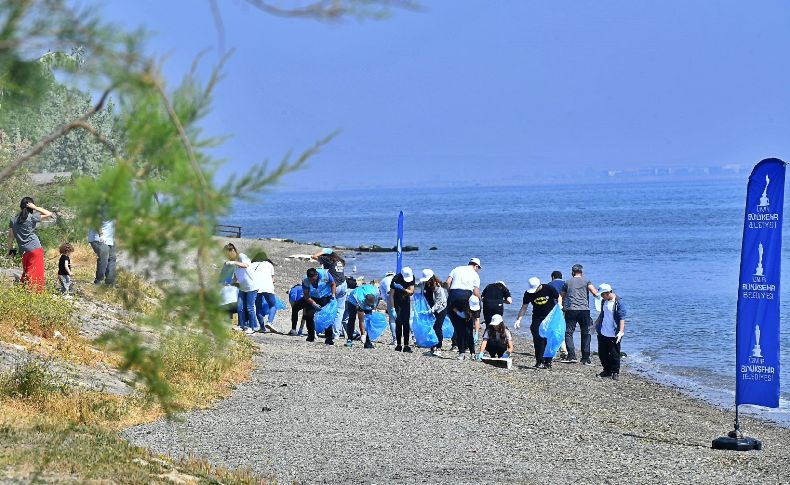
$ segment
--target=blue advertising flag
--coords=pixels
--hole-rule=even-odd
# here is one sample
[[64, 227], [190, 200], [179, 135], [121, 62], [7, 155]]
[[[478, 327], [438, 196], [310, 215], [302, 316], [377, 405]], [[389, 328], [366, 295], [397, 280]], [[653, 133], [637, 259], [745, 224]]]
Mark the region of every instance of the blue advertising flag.
[[397, 257], [396, 264], [396, 272], [400, 273], [402, 269], [402, 258], [403, 236], [403, 230], [404, 216], [403, 211], [400, 211], [398, 221], [397, 241], [396, 246]]
[[779, 340], [780, 336], [780, 274], [783, 206], [786, 162], [772, 158], [759, 162], [752, 171], [748, 183], [740, 271], [737, 311], [736, 338], [736, 406], [742, 404], [752, 404], [775, 408], [779, 406], [780, 382]]

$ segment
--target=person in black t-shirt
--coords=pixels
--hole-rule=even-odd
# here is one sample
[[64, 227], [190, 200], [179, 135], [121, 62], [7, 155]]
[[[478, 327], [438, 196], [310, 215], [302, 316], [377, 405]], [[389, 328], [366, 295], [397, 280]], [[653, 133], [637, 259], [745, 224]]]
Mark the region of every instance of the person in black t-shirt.
[[490, 324], [492, 316], [498, 314], [503, 317], [504, 304], [511, 304], [512, 300], [511, 293], [503, 281], [498, 281], [486, 286], [482, 293], [482, 310], [485, 324]]
[[414, 277], [412, 269], [408, 267], [404, 267], [400, 273], [394, 276], [390, 284], [389, 297], [390, 303], [396, 314], [396, 337], [397, 345], [394, 351], [401, 351], [411, 353], [413, 349], [409, 346], [410, 330], [410, 321], [411, 297], [414, 293]]
[[64, 243], [59, 246], [60, 257], [58, 265], [58, 277], [60, 285], [60, 290], [64, 295], [68, 295], [70, 290], [71, 284], [72, 270], [71, 266], [70, 255], [75, 251], [72, 245], [68, 243]]
[[546, 338], [540, 336], [539, 329], [541, 323], [556, 305], [558, 299], [561, 306], [561, 299], [559, 294], [553, 286], [547, 284], [543, 285], [538, 277], [533, 277], [529, 279], [530, 288], [524, 294], [523, 303], [514, 326], [516, 329], [520, 328], [522, 318], [526, 312], [529, 304], [531, 303], [533, 307], [532, 312], [532, 322], [530, 326], [530, 330], [532, 334], [535, 349], [536, 367], [551, 369], [552, 359], [543, 357], [547, 342]]

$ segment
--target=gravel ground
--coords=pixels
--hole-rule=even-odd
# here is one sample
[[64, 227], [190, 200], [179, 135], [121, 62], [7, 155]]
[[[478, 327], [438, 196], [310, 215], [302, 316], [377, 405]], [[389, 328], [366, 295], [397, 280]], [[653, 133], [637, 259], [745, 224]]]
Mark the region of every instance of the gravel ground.
[[[439, 359], [422, 352], [401, 355], [382, 342], [374, 349], [331, 347], [284, 335], [258, 334], [252, 337], [260, 345], [251, 379], [213, 409], [185, 413], [174, 421], [161, 421], [128, 429], [123, 435], [132, 442], [169, 455], [203, 457], [217, 465], [248, 468], [282, 482], [422, 483], [692, 483], [790, 483], [790, 430], [751, 418], [742, 419], [742, 428], [765, 443], [763, 452], [736, 453], [710, 450], [711, 440], [731, 428], [732, 411], [723, 411], [672, 388], [647, 380], [625, 369], [619, 382], [597, 379], [601, 367], [555, 364], [554, 370], [532, 370], [531, 341], [518, 339], [513, 370], [497, 369], [481, 363], [456, 360], [449, 352]], [[290, 254], [315, 252], [315, 246], [298, 246], [274, 241], [263, 241], [277, 265], [279, 295], [296, 282], [309, 263], [282, 259]], [[275, 327], [284, 332], [290, 328], [289, 311], [279, 312]], [[380, 340], [389, 341], [388, 331]]]

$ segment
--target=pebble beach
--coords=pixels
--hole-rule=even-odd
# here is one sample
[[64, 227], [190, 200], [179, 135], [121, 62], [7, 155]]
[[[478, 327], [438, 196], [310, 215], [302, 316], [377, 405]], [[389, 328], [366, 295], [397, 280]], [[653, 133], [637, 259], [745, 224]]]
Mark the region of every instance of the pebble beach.
[[[420, 348], [413, 354], [394, 353], [387, 330], [374, 349], [363, 349], [359, 341], [351, 348], [279, 334], [257, 334], [251, 337], [258, 345], [253, 376], [213, 408], [180, 414], [177, 418], [130, 428], [122, 434], [133, 443], [175, 457], [201, 457], [218, 466], [249, 469], [276, 482], [312, 483], [790, 483], [790, 429], [753, 417], [741, 417], [742, 430], [765, 443], [763, 450], [743, 453], [711, 450], [711, 440], [732, 429], [733, 411], [717, 408], [678, 389], [644, 378], [629, 370], [627, 358], [619, 382], [595, 377], [601, 369], [596, 356], [592, 366], [556, 363], [552, 370], [533, 369], [532, 341], [517, 338], [512, 370], [501, 369], [470, 360], [458, 361], [449, 351], [437, 358]], [[264, 247], [276, 265], [275, 285], [281, 298], [311, 264], [295, 256], [314, 253], [319, 247], [272, 240], [233, 240], [243, 252], [250, 244]], [[290, 329], [290, 309], [279, 313], [274, 327], [283, 334]]]

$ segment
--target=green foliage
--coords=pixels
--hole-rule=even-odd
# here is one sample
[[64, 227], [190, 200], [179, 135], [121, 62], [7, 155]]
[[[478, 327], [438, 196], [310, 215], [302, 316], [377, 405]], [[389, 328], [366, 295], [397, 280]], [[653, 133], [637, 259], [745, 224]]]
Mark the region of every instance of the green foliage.
[[54, 393], [66, 394], [70, 389], [53, 373], [51, 361], [40, 359], [28, 359], [15, 366], [15, 370], [2, 378], [2, 394], [8, 397], [22, 399], [40, 399]]

